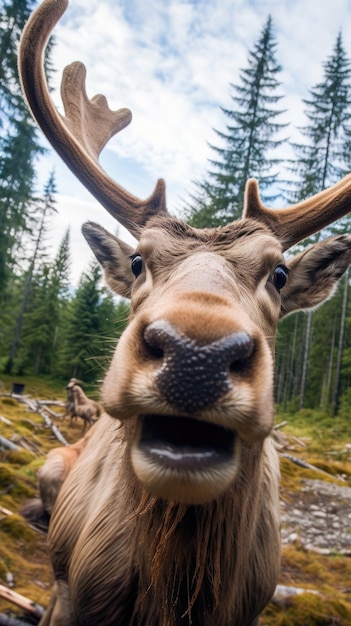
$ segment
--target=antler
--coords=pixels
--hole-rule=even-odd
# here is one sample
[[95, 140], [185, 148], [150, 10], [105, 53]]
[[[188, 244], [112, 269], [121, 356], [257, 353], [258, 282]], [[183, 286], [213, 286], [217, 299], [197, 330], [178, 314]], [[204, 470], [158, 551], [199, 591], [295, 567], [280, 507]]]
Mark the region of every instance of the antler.
[[263, 222], [274, 232], [283, 245], [283, 249], [286, 250], [298, 242], [334, 222], [348, 213], [351, 209], [351, 173], [331, 187], [317, 194], [286, 209], [268, 209], [260, 200], [257, 181], [253, 179], [248, 180], [245, 192], [245, 201], [243, 217], [250, 218]]
[[109, 177], [101, 168], [98, 160], [99, 154], [110, 138], [131, 122], [131, 114], [128, 109], [110, 110], [105, 97], [97, 94], [89, 101], [85, 88], [86, 69], [82, 63], [76, 62], [65, 68], [62, 79], [61, 94], [65, 112], [64, 116], [59, 114], [51, 100], [47, 86], [43, 64], [43, 56], [46, 44], [52, 30], [68, 6], [68, 0], [45, 0], [32, 15], [23, 32], [19, 50], [19, 72], [23, 91], [33, 115], [49, 141], [80, 181], [110, 213], [136, 237], [139, 237], [141, 228], [151, 216], [160, 213], [166, 214], [165, 185], [163, 179], [159, 180], [152, 195], [145, 200], [141, 200], [130, 194]]

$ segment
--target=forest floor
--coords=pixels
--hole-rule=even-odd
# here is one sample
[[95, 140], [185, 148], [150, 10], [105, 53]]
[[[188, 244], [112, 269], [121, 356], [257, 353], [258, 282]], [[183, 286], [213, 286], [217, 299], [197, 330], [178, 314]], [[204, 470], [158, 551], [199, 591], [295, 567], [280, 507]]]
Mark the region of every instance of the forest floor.
[[344, 554], [351, 557], [351, 488], [317, 479], [304, 479], [300, 493], [287, 493], [288, 501], [282, 501], [282, 539], [283, 545], [299, 541], [306, 548], [327, 555], [334, 553]]
[[[279, 416], [288, 422], [274, 434], [281, 457], [282, 482], [281, 493], [282, 535], [282, 566], [279, 584], [300, 592], [295, 595], [277, 594], [276, 601], [268, 606], [261, 617], [261, 626], [351, 626], [351, 424], [311, 411], [302, 411], [296, 417]], [[28, 410], [25, 405], [12, 398], [1, 395], [11, 390], [11, 380], [3, 378], [4, 387], [0, 390], [0, 435], [9, 439], [21, 447], [18, 451], [0, 450], [0, 585], [7, 586], [44, 607], [48, 605], [52, 576], [46, 546], [46, 537], [28, 526], [18, 512], [27, 500], [37, 495], [37, 471], [44, 461], [48, 451], [60, 444], [39, 414]], [[65, 396], [64, 386], [55, 386], [33, 378], [25, 380], [25, 393], [35, 399], [63, 401]], [[52, 407], [59, 417], [52, 419], [70, 444], [81, 437], [81, 426], [70, 427], [68, 419], [64, 423], [59, 416], [63, 408]], [[0, 597], [0, 613], [20, 615], [22, 611]], [[302, 467], [295, 462], [310, 464], [314, 469]]]

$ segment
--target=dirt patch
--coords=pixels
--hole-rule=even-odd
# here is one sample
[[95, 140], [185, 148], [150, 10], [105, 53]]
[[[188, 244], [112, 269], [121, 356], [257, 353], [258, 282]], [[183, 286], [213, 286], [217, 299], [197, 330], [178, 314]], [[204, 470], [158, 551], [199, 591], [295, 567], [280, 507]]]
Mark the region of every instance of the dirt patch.
[[303, 479], [301, 492], [288, 492], [283, 494], [283, 499], [281, 503], [282, 511], [282, 545], [298, 541], [307, 549], [317, 550], [322, 554], [337, 553], [351, 555], [351, 487], [343, 486], [318, 479]]

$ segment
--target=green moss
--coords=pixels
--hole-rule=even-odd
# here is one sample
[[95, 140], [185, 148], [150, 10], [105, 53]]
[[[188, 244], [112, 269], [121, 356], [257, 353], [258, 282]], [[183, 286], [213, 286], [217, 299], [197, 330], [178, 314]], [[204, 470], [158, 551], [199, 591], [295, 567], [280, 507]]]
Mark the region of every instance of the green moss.
[[6, 398], [2, 398], [2, 404], [8, 406], [18, 406], [18, 401], [13, 398], [8, 398], [4, 397]]
[[282, 457], [280, 458], [281, 478], [281, 482], [282, 490], [294, 491], [298, 491], [301, 489], [302, 481], [308, 479], [313, 479], [320, 478], [320, 474], [316, 473], [315, 471], [304, 468], [297, 465], [288, 459]]
[[[295, 626], [329, 626], [332, 624], [343, 626], [348, 626], [351, 622], [351, 613], [345, 604], [327, 599], [311, 594], [304, 594], [296, 597], [291, 608], [289, 621], [282, 621], [282, 625], [287, 626], [291, 624]], [[291, 618], [294, 620], [290, 623]]]
[[6, 573], [8, 570], [8, 569], [5, 562], [3, 558], [0, 558], [0, 580], [1, 578], [4, 582], [6, 578]]
[[18, 469], [10, 463], [0, 463], [0, 490], [2, 493], [1, 503], [8, 509], [13, 510], [27, 499], [35, 496], [37, 492], [37, 479], [36, 472], [32, 471], [30, 476], [21, 475], [21, 473], [27, 466], [23, 466]]
[[33, 454], [26, 450], [22, 450], [11, 451], [9, 454], [8, 459], [11, 463], [15, 464], [24, 465], [30, 464], [33, 459]]
[[14, 470], [12, 469], [10, 465], [2, 463], [0, 463], [0, 490], [4, 490], [13, 485], [16, 479], [16, 474]]
[[5, 535], [9, 535], [12, 539], [24, 541], [32, 543], [34, 532], [27, 524], [23, 518], [18, 515], [14, 514], [3, 517], [0, 521], [0, 532], [4, 533]]
[[[263, 613], [260, 626], [351, 626], [351, 559], [342, 555], [324, 556], [307, 551], [297, 544], [283, 548], [280, 584], [315, 589], [321, 593], [321, 598], [308, 594], [295, 598], [283, 609], [270, 604]], [[52, 579], [45, 537], [29, 528], [18, 514], [4, 518], [0, 513], [0, 578], [3, 583], [8, 570], [15, 576], [16, 591], [47, 607]], [[294, 416], [282, 416], [278, 420], [289, 419], [284, 432], [306, 439], [306, 448], [298, 447], [291, 453], [327, 471], [331, 482], [337, 482], [337, 474], [345, 474], [347, 478], [343, 485], [351, 484], [351, 464], [341, 452], [351, 439], [351, 419], [348, 424], [320, 412], [304, 411]], [[0, 505], [17, 513], [28, 498], [37, 495], [37, 471], [46, 459], [41, 456], [36, 458], [21, 451], [18, 457], [13, 453], [1, 453], [0, 474]], [[12, 421], [10, 425], [1, 423], [1, 433], [9, 439], [15, 434], [28, 436], [46, 453], [61, 444], [51, 436], [51, 431], [44, 427], [42, 417], [35, 413], [28, 414], [24, 405], [11, 399], [9, 404], [5, 404], [0, 400], [0, 413]], [[287, 502], [295, 500], [305, 478], [328, 478], [319, 473], [301, 468], [286, 459], [282, 459], [282, 496]], [[64, 385], [50, 386], [49, 381], [23, 378], [26, 393], [39, 398], [65, 399]], [[75, 441], [81, 436], [81, 428], [71, 429], [67, 420], [59, 423], [60, 430], [69, 441]], [[9, 609], [0, 600], [0, 612]], [[7, 382], [11, 389], [11, 378]]]
[[292, 598], [287, 606], [282, 609], [271, 604], [265, 609], [261, 619], [260, 626], [349, 626], [351, 623], [351, 604], [346, 601], [336, 600], [330, 597], [308, 593], [304, 593]]

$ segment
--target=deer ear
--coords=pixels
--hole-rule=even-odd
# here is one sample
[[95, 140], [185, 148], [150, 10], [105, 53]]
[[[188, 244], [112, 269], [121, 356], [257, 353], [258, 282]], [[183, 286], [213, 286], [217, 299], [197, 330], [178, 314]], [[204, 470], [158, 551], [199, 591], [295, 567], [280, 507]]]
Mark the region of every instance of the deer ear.
[[131, 268], [130, 255], [133, 253], [134, 249], [107, 231], [99, 225], [92, 222], [87, 222], [82, 227], [82, 232], [98, 261], [101, 265], [104, 271], [105, 280], [107, 284], [113, 292], [129, 299], [131, 295], [131, 288], [134, 278]]
[[351, 263], [351, 235], [341, 235], [323, 241], [307, 249], [287, 262], [289, 273], [287, 283], [281, 291], [282, 302], [280, 318], [281, 318], [297, 310], [314, 308], [332, 296], [336, 288], [338, 281]]

